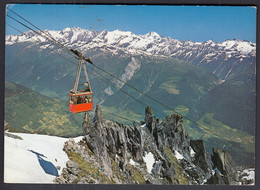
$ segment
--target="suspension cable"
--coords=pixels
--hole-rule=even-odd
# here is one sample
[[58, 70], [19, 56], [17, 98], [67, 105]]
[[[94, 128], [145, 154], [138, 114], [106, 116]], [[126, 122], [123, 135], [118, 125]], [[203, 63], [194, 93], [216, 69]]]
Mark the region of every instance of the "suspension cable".
[[[109, 79], [100, 73], [98, 72], [93, 68], [89, 67], [89, 69], [93, 70], [94, 72], [89, 74], [93, 75], [101, 80], [102, 80], [108, 84], [111, 84], [112, 85], [125, 94], [133, 99], [146, 107], [147, 105], [148, 107], [148, 105], [142, 102], [136, 98], [125, 91], [117, 85], [114, 83], [109, 80], [111, 79]], [[64, 56], [57, 52], [54, 52], [58, 55], [64, 59], [65, 59], [71, 63], [75, 65], [76, 65], [78, 64], [70, 60]], [[19, 32], [24, 33], [20, 31], [14, 27], [9, 24], [8, 25]], [[156, 111], [156, 109], [153, 110], [157, 112], [165, 116], [166, 116], [166, 114], [158, 111]], [[35, 41], [35, 43], [39, 43], [36, 40], [32, 38], [33, 41]], [[52, 50], [51, 48], [47, 47], [46, 47], [47, 49]], [[126, 118], [124, 118], [122, 116], [119, 116], [123, 118], [124, 119], [128, 119]], [[102, 76], [103, 78], [99, 77]], [[116, 116], [115, 113], [114, 115]], [[111, 112], [110, 114], [112, 114]], [[131, 121], [130, 119], [129, 121]], [[98, 74], [95, 74], [96, 73]], [[101, 76], [98, 76], [99, 75]]]
[[[94, 69], [90, 67], [88, 67], [92, 70], [97, 73], [98, 75], [96, 75], [94, 73], [90, 73], [94, 75], [105, 82], [112, 85], [117, 88], [117, 89], [133, 99], [141, 104], [146, 107], [149, 105], [147, 104], [146, 104], [138, 99], [131, 95], [127, 92], [114, 83], [112, 82], [106, 77], [100, 73], [98, 72]], [[159, 111], [154, 108], [152, 109], [156, 112], [154, 113], [159, 113], [164, 116], [168, 115]], [[104, 80], [98, 76], [99, 74], [101, 76], [105, 79], [107, 80]]]
[[[81, 58], [82, 58], [88, 62], [92, 64], [92, 61], [83, 54], [80, 52], [76, 50], [69, 48], [63, 44], [61, 43], [57, 40], [53, 38], [50, 34], [46, 33], [39, 28], [23, 17], [7, 7], [9, 10], [17, 16], [19, 17], [37, 29], [42, 33], [45, 34], [46, 37], [45, 38], [52, 41], [58, 45], [58, 46], [62, 48], [62, 47], [66, 49], [63, 49], [72, 55], [72, 56], [76, 55], [78, 57], [74, 57], [78, 59]], [[43, 37], [45, 36], [40, 35]], [[12, 19], [14, 19], [13, 17]]]
[[60, 43], [52, 37], [52, 38], [47, 37], [49, 36], [44, 36], [43, 34], [47, 35], [46, 33], [40, 30], [39, 31], [41, 32], [39, 32], [35, 30], [29, 26], [25, 24], [11, 16], [7, 14], [8, 17], [22, 25], [32, 31], [36, 34], [44, 38], [51, 43], [55, 44], [59, 47], [61, 48], [75, 58], [78, 59], [78, 57], [74, 56], [76, 55], [72, 53], [69, 48], [68, 48], [64, 45]]
[[[94, 64], [92, 64], [93, 66], [107, 74], [124, 84], [140, 93], [145, 96], [157, 103], [166, 108], [172, 111], [177, 114], [182, 116], [184, 118], [190, 121], [198, 126], [199, 126], [205, 130], [207, 130], [206, 129], [196, 122], [184, 115], [176, 111], [165, 104], [156, 99], [145, 93], [135, 87], [131, 85], [119, 78], [109, 72], [98, 66]], [[30, 27], [14, 18], [8, 15], [6, 15], [14, 20], [27, 28], [28, 28], [39, 35], [43, 37], [40, 33], [34, 30]], [[63, 44], [59, 43], [61, 45], [57, 45], [61, 48], [67, 50], [64, 52], [71, 52], [71, 49], [70, 49]], [[53, 40], [48, 39], [54, 43], [57, 42], [53, 37]], [[214, 134], [214, 133], [209, 130], [208, 131], [213, 134]], [[77, 59], [79, 58], [74, 56], [72, 56]], [[215, 134], [217, 137], [218, 135]], [[9, 7], [8, 9], [10, 10]], [[16, 14], [18, 15], [17, 12]], [[12, 12], [14, 12], [13, 10]]]

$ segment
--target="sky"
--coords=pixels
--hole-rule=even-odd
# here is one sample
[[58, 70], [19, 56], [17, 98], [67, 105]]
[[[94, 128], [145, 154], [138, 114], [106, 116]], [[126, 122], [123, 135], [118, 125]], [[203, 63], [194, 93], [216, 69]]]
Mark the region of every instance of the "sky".
[[[136, 34], [145, 34], [149, 32], [156, 32], [162, 36], [180, 40], [188, 40], [201, 42], [211, 40], [218, 42], [230, 39], [234, 39], [247, 40], [252, 42], [256, 42], [256, 8], [244, 6], [166, 6], [144, 5], [73, 5], [21, 4], [8, 5], [8, 7], [35, 25], [42, 30], [61, 30], [67, 27], [78, 27], [90, 30], [101, 31], [105, 30], [112, 31], [118, 29], [122, 31], [130, 31]], [[8, 25], [10, 25], [23, 32], [30, 30], [6, 16], [6, 34], [21, 34]], [[7, 9], [7, 15], [17, 18], [11, 11]]]

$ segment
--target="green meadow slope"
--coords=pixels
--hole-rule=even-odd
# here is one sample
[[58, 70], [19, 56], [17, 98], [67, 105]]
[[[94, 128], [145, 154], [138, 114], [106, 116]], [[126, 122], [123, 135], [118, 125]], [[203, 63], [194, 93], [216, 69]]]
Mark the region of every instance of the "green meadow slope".
[[74, 136], [82, 134], [82, 130], [80, 121], [84, 118], [82, 114], [74, 115], [68, 111], [68, 102], [55, 98], [51, 98], [40, 94], [20, 85], [5, 81], [5, 120], [8, 124], [9, 131], [23, 132], [30, 133], [36, 133], [52, 135], [59, 136]]

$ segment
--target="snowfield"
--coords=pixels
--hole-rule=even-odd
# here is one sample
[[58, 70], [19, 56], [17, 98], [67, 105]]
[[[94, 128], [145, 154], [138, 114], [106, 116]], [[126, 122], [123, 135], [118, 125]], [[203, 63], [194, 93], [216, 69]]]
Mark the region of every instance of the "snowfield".
[[[66, 163], [69, 159], [67, 155], [63, 150], [64, 143], [69, 139], [67, 138], [57, 137], [53, 136], [33, 134], [17, 133], [7, 133], [12, 135], [16, 135], [22, 138], [23, 140], [11, 137], [5, 135], [4, 144], [4, 183], [52, 183], [56, 176], [61, 173], [62, 169], [66, 166]], [[82, 137], [78, 137], [74, 139], [76, 142], [83, 138]]]

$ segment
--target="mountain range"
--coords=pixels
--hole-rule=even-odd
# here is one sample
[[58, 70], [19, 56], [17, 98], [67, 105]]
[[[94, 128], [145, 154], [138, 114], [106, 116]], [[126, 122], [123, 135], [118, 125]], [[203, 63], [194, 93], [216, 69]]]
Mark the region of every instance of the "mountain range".
[[[114, 54], [117, 54], [123, 51], [125, 54], [136, 55], [163, 56], [177, 58], [206, 68], [210, 70], [223, 80], [235, 74], [242, 72], [252, 65], [254, 67], [256, 52], [256, 44], [251, 42], [237, 39], [231, 40], [226, 40], [222, 42], [215, 42], [211, 40], [204, 42], [181, 41], [168, 37], [164, 37], [155, 32], [150, 32], [144, 35], [137, 35], [128, 31], [126, 32], [118, 30], [112, 31], [101, 31], [103, 32], [91, 31], [76, 27], [74, 28], [66, 28], [61, 31], [52, 31], [44, 30], [45, 33], [53, 37], [58, 41], [70, 47], [75, 47], [82, 51], [90, 50], [98, 48], [101, 50], [109, 51]], [[10, 35], [6, 37], [6, 45], [11, 45], [15, 43], [28, 42], [32, 42], [32, 39], [42, 42], [47, 40], [31, 31], [23, 33], [23, 35]], [[45, 49], [47, 45], [42, 45], [41, 48]]]
[[[198, 138], [206, 138], [205, 144], [210, 147], [214, 145], [225, 146], [225, 140], [236, 137], [245, 133], [244, 137], [251, 140], [246, 142], [238, 139], [235, 145], [228, 144], [229, 151], [243, 157], [243, 163], [253, 163], [254, 141], [253, 143], [255, 126], [255, 76], [256, 54], [256, 43], [236, 39], [217, 42], [211, 40], [204, 42], [181, 41], [167, 37], [161, 36], [155, 32], [139, 35], [118, 30], [112, 31], [90, 31], [76, 27], [74, 28], [66, 28], [61, 31], [53, 31], [45, 30], [44, 32], [68, 47], [76, 49], [82, 52], [92, 60], [96, 66], [100, 67], [143, 92], [144, 94], [137, 92], [123, 83], [91, 66], [87, 65], [90, 80], [94, 94], [94, 102], [102, 104], [104, 110], [120, 117], [110, 116], [113, 120], [128, 121], [125, 119], [140, 121], [143, 114], [144, 106], [149, 105], [154, 109], [155, 115], [162, 117], [175, 111], [199, 123], [204, 129], [191, 125], [190, 121], [183, 122], [191, 137]], [[68, 91], [72, 88], [75, 77], [76, 66], [71, 63], [77, 64], [77, 60], [67, 53], [33, 32], [29, 31], [19, 35], [12, 35], [6, 36], [6, 80], [20, 84], [47, 96], [56, 97], [67, 99]], [[223, 130], [228, 133], [228, 137], [213, 136], [212, 134]], [[173, 109], [168, 109], [148, 98], [144, 93]], [[126, 93], [137, 99], [139, 103], [125, 94]], [[208, 133], [206, 129], [210, 129], [213, 133]], [[238, 154], [240, 146], [243, 151]], [[234, 161], [240, 161], [235, 156]], [[250, 152], [250, 158], [246, 158]]]

